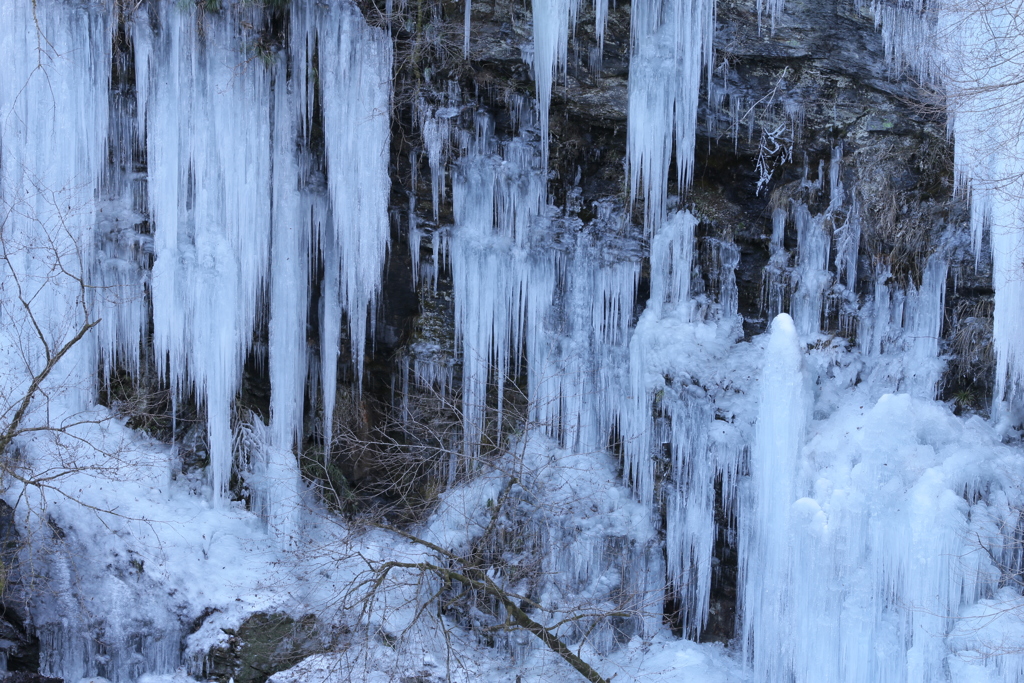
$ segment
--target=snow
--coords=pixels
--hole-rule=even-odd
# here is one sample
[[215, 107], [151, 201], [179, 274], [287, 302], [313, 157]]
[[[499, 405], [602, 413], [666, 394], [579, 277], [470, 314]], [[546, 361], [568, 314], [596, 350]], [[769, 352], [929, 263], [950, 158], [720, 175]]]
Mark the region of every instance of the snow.
[[[705, 646], [659, 637], [649, 641], [633, 640], [613, 656], [597, 659], [597, 668], [607, 679], [614, 675], [616, 681], [692, 683], [736, 683], [748, 680], [737, 663], [728, 656], [721, 647]], [[451, 681], [462, 682], [478, 680], [519, 680], [523, 683], [551, 683], [579, 676], [551, 654], [539, 653], [520, 665], [510, 665], [507, 659], [490, 654], [482, 649], [473, 650], [474, 644], [460, 641], [456, 643], [461, 651], [473, 651], [473, 659], [467, 658], [451, 677]], [[378, 644], [373, 660], [368, 664], [361, 661], [362, 669], [356, 669], [358, 680], [370, 683], [393, 681], [396, 676], [430, 675], [438, 669], [437, 658], [422, 654], [422, 665], [416, 666], [412, 657], [400, 664], [393, 650]], [[277, 674], [270, 679], [271, 683], [301, 683], [312, 680], [334, 683], [350, 680], [348, 672], [353, 670], [352, 663], [341, 655], [312, 657], [293, 669]], [[593, 653], [584, 651], [585, 655], [594, 660]]]
[[[207, 606], [220, 612], [214, 620], [226, 626], [253, 610], [272, 608], [283, 601], [283, 591], [273, 588], [276, 553], [267, 550], [265, 531], [257, 518], [235, 506], [229, 509], [213, 508], [205, 497], [193, 494], [185, 480], [169, 481], [166, 472], [167, 447], [138, 436], [110, 415], [98, 409], [89, 415], [95, 423], [77, 427], [72, 433], [92, 448], [76, 450], [73, 465], [62, 464], [51, 436], [44, 433], [22, 443], [37, 468], [61, 474], [50, 490], [25, 487], [7, 493], [22, 500], [18, 508], [25, 528], [34, 529], [34, 520], [43, 517], [60, 529], [63, 535], [35, 545], [21, 561], [52, 582], [55, 590], [39, 592], [30, 606], [34, 626], [43, 642], [42, 671], [74, 680], [98, 673], [115, 682], [135, 680], [142, 672], [165, 673], [179, 667], [182, 621], [197, 618]], [[105, 636], [99, 643], [91, 633], [90, 624], [102, 623]]]

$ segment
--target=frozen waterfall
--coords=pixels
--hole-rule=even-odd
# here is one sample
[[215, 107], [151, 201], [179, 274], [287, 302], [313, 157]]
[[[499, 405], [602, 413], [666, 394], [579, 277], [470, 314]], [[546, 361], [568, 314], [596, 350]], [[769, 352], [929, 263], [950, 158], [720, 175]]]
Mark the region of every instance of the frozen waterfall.
[[[511, 625], [501, 601], [462, 613], [443, 601], [470, 593], [407, 577], [426, 569], [476, 572], [514, 596], [521, 610], [609, 675], [625, 660], [662, 647], [665, 673], [689, 657], [710, 672], [765, 683], [1008, 683], [1024, 678], [1019, 415], [1024, 382], [1023, 171], [1017, 74], [992, 44], [1018, 49], [1024, 2], [962, 15], [955, 3], [871, 2], [894, 75], [908, 65], [949, 97], [957, 184], [970, 191], [972, 234], [964, 238], [950, 211], [929, 214], [936, 240], [903, 264], [872, 242], [889, 228], [867, 204], [873, 185], [851, 171], [861, 160], [840, 140], [817, 140], [770, 201], [749, 186], [742, 212], [715, 211], [720, 197], [694, 179], [722, 92], [700, 99], [715, 60], [714, 0], [638, 0], [633, 5], [620, 119], [580, 140], [621, 140], [615, 178], [590, 186], [583, 167], [609, 150], [581, 150], [577, 168], [560, 168], [552, 151], [551, 100], [575, 58], [578, 0], [534, 0], [525, 43], [513, 45], [517, 88], [489, 88], [490, 73], [462, 78], [474, 55], [469, 1], [463, 7], [463, 58], [447, 83], [417, 62], [413, 88], [401, 74], [421, 56], [400, 2], [371, 17], [349, 1], [187, 3], [147, 0], [128, 13], [118, 3], [9, 0], [0, 11], [0, 216], [0, 417], [23, 428], [4, 455], [2, 491], [20, 530], [40, 542], [37, 578], [53, 590], [29, 600], [26, 632], [41, 640], [41, 670], [75, 681], [91, 676], [132, 683], [145, 675], [211, 677], [212, 650], [237, 646], [239, 623], [255, 614], [323, 615], [324, 654], [421, 658], [440, 681], [445, 665], [432, 647], [540, 666], [543, 641]], [[994, 264], [995, 418], [990, 422], [937, 400], [951, 356], [950, 305], [968, 241], [981, 259], [988, 239]], [[98, 401], [118, 383], [140, 383], [150, 367], [172, 407], [170, 445]], [[435, 400], [434, 441], [414, 467], [401, 459], [414, 391]], [[396, 517], [378, 492], [352, 507], [362, 479], [400, 477], [421, 509]], [[408, 572], [374, 596], [385, 607], [351, 606], [353, 581], [380, 566]], [[396, 272], [410, 311], [389, 330], [388, 355], [373, 347]], [[753, 34], [768, 42], [788, 10], [781, 0], [750, 1]], [[696, 642], [730, 618], [737, 628], [729, 648]], [[610, 5], [594, 0], [596, 50], [605, 50]], [[340, 481], [334, 502], [314, 495], [315, 468]], [[331, 459], [346, 447], [353, 461], [383, 453], [392, 460], [343, 467]], [[425, 461], [438, 481], [409, 484]], [[270, 387], [248, 402], [254, 373]], [[472, 545], [500, 525], [490, 547]]]

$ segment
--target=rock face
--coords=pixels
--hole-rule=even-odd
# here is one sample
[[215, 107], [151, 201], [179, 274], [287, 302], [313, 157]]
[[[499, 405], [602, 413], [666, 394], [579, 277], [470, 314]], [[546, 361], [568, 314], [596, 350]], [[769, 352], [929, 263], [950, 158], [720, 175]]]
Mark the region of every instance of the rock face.
[[203, 676], [224, 683], [232, 680], [236, 683], [262, 683], [275, 673], [292, 667], [308, 656], [325, 651], [325, 646], [317, 631], [316, 619], [312, 615], [296, 620], [287, 615], [278, 613], [273, 614], [257, 613], [247, 619], [236, 631], [229, 633], [227, 644], [213, 649], [209, 652]]
[[[6, 669], [11, 672], [17, 672], [16, 676], [24, 676], [25, 683], [32, 683], [37, 678], [31, 678], [39, 668], [39, 641], [24, 629], [25, 618], [22, 606], [17, 599], [19, 578], [17, 556], [21, 541], [14, 519], [14, 510], [5, 502], [0, 499], [0, 649], [6, 661]], [[40, 681], [58, 680], [38, 677]], [[18, 678], [9, 680], [23, 680]]]
[[36, 673], [14, 672], [10, 672], [5, 674], [0, 674], [0, 681], [7, 683], [64, 683], [64, 679], [45, 676]]

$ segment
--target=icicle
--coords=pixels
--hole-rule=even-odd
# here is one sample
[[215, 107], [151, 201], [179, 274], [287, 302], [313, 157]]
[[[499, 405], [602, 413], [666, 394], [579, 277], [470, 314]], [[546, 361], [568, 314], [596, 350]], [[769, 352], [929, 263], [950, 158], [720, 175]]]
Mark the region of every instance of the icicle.
[[640, 196], [642, 185], [645, 204], [645, 228], [649, 233], [665, 219], [668, 188], [668, 175], [674, 141], [676, 167], [681, 191], [687, 187], [691, 180], [696, 128], [696, 119], [702, 71], [707, 71], [710, 79], [711, 52], [714, 18], [714, 0], [639, 0], [633, 7], [631, 65], [630, 69], [627, 156], [629, 180], [633, 198]]
[[609, 0], [594, 0], [595, 26], [595, 32], [598, 44], [596, 50], [596, 58], [592, 57], [591, 62], [596, 71], [600, 72], [600, 66], [603, 58], [604, 40], [609, 8]]
[[414, 288], [418, 288], [422, 277], [420, 252], [421, 248], [423, 233], [415, 224], [414, 214], [410, 213], [410, 223], [408, 231], [408, 238], [411, 260], [412, 282]]
[[533, 71], [537, 89], [537, 106], [541, 136], [542, 162], [546, 168], [548, 159], [549, 121], [549, 110], [552, 92], [552, 87], [556, 72], [566, 66], [569, 34], [570, 27], [575, 24], [580, 0], [532, 0], [534, 31]]
[[[355, 8], [346, 4], [336, 4], [320, 9], [324, 14], [316, 17], [314, 30], [319, 50], [319, 76], [323, 94], [323, 109], [331, 216], [319, 239], [324, 247], [325, 278], [324, 307], [332, 321], [344, 311], [348, 322], [348, 331], [357, 378], [361, 381], [369, 312], [379, 292], [384, 261], [390, 233], [387, 210], [390, 187], [388, 169], [390, 118], [391, 41], [381, 30], [368, 27]], [[325, 419], [330, 419], [327, 413], [328, 404], [333, 405], [334, 384], [325, 374], [324, 393]], [[324, 347], [323, 367], [332, 366], [337, 347]]]
[[769, 261], [763, 273], [762, 308], [766, 309], [770, 320], [782, 313], [786, 307], [786, 299], [789, 283], [789, 255], [784, 246], [785, 227], [790, 213], [784, 208], [774, 208], [772, 215], [772, 222], [773, 226], [769, 250], [770, 254]]
[[445, 196], [445, 166], [451, 134], [451, 116], [459, 110], [443, 110], [435, 112], [422, 101], [419, 106], [420, 125], [431, 174], [431, 180], [433, 215], [435, 223], [438, 221], [440, 206]]
[[945, 364], [939, 357], [940, 339], [944, 310], [947, 268], [946, 260], [937, 254], [929, 258], [924, 271], [920, 288], [911, 288], [906, 291], [891, 289], [892, 275], [886, 266], [877, 272], [871, 304], [862, 311], [858, 332], [859, 342], [872, 378], [882, 391], [901, 391], [929, 399], [933, 398]]
[[792, 310], [797, 329], [802, 337], [816, 336], [820, 331], [821, 319], [825, 291], [831, 280], [831, 275], [827, 269], [830, 244], [829, 236], [825, 233], [823, 216], [812, 216], [804, 204], [796, 204], [793, 212], [798, 234], [798, 264], [796, 272], [797, 287], [792, 297]]
[[[58, 421], [65, 409], [74, 412], [86, 408], [94, 398], [98, 340], [109, 364], [119, 356], [135, 359], [138, 350], [121, 344], [115, 337], [122, 330], [138, 339], [138, 331], [125, 328], [140, 321], [117, 315], [117, 298], [131, 297], [134, 282], [133, 266], [95, 244], [94, 229], [100, 176], [106, 162], [111, 10], [97, 11], [42, 0], [36, 3], [17, 3], [5, 8], [0, 31], [0, 49], [7, 59], [0, 81], [0, 209], [2, 213], [4, 258], [0, 264], [0, 319], [0, 385], [6, 411], [27, 390], [32, 375], [42, 371], [47, 354], [72, 340], [84, 325], [110, 313], [102, 328], [76, 343], [41, 388], [50, 404], [48, 419]], [[91, 291], [88, 278], [95, 274], [118, 287], [118, 292]]]
[[763, 16], [766, 12], [769, 15], [770, 31], [773, 35], [777, 18], [782, 14], [785, 4], [785, 0], [757, 0], [758, 25], [760, 30], [763, 25]]
[[629, 344], [629, 378], [622, 383], [627, 387], [625, 399], [609, 396], [608, 400], [616, 406], [618, 425], [623, 440], [624, 460], [624, 478], [630, 482], [642, 504], [651, 505], [655, 495], [654, 462], [652, 455], [651, 419], [653, 404], [652, 390], [647, 383], [647, 364], [645, 338], [648, 329], [655, 328], [663, 317], [671, 317], [678, 321], [689, 322], [694, 316], [693, 302], [689, 299], [693, 251], [694, 229], [698, 220], [686, 211], [673, 214], [658, 230], [651, 242], [651, 294], [647, 309], [640, 318]]
[[888, 340], [890, 322], [891, 318], [891, 300], [890, 291], [887, 285], [892, 276], [890, 270], [886, 267], [879, 270], [876, 275], [870, 312], [862, 317], [858, 335], [862, 350], [867, 356], [876, 356], [881, 354]]
[[[342, 323], [344, 318], [356, 381], [361, 384], [367, 334], [373, 322], [371, 315], [379, 292], [390, 231], [387, 209], [391, 184], [388, 173], [390, 117], [391, 40], [379, 29], [369, 27], [355, 7], [346, 3], [330, 4], [298, 3], [293, 6], [291, 20], [294, 70], [307, 85], [305, 98], [297, 98], [311, 120], [312, 80], [317, 77], [322, 93], [328, 203], [313, 202], [315, 237], [324, 266], [320, 302], [320, 338], [319, 379], [322, 400], [324, 445], [329, 448], [332, 434]], [[315, 56], [319, 69], [311, 70]]]
[[275, 68], [273, 94], [274, 99], [272, 203], [269, 344], [269, 367], [271, 386], [271, 426], [273, 446], [287, 454], [301, 439], [306, 368], [306, 333], [309, 287], [310, 236], [309, 211], [298, 191], [298, 161], [295, 157], [296, 139], [299, 130], [294, 111], [289, 105], [289, 90], [286, 79], [286, 63], [280, 59]]
[[[312, 213], [325, 266], [321, 341], [326, 437], [329, 442], [342, 314], [347, 314], [354, 366], [361, 375], [368, 311], [378, 292], [389, 229], [386, 214], [390, 43], [380, 31], [369, 29], [352, 6], [334, 6], [315, 22], [304, 3], [292, 7], [292, 42], [297, 53], [292, 81], [295, 98], [285, 98], [285, 71], [279, 72], [272, 92], [268, 71], [256, 60], [239, 69], [238, 14], [230, 10], [187, 19], [173, 3], [161, 3], [157, 33], [147, 21], [134, 24], [139, 100], [147, 147], [151, 220], [155, 231], [153, 275], [154, 345], [175, 392], [191, 385], [206, 406], [215, 499], [223, 496], [231, 469], [230, 411], [252, 338], [258, 304], [270, 272], [273, 398], [277, 438], [289, 448], [301, 424], [304, 333], [309, 251], [304, 225]], [[314, 34], [319, 51], [319, 76], [323, 93], [330, 214], [297, 198], [300, 169], [294, 157], [295, 136], [308, 128], [308, 54]], [[280, 247], [271, 261], [270, 240]]]
[[852, 291], [855, 289], [858, 274], [857, 270], [861, 232], [861, 219], [859, 209], [859, 203], [855, 197], [844, 222], [835, 232], [836, 246], [835, 264], [837, 280], [842, 281], [845, 286]]
[[709, 452], [708, 429], [712, 416], [711, 404], [706, 397], [685, 390], [678, 399], [666, 400], [665, 404], [672, 423], [672, 482], [669, 487], [666, 509], [666, 549], [668, 578], [682, 606], [681, 619], [685, 637], [696, 639], [708, 618], [711, 578], [712, 555], [716, 533], [715, 512], [715, 495], [716, 463]]
[[[180, 391], [189, 380], [206, 406], [214, 497], [219, 500], [226, 489], [231, 468], [230, 407], [240, 382], [242, 364], [251, 342], [258, 295], [264, 284], [269, 260], [270, 220], [270, 161], [269, 80], [262, 68], [234, 69], [237, 57], [217, 54], [234, 46], [235, 18], [231, 13], [204, 16], [203, 37], [197, 36], [196, 22], [182, 16], [177, 7], [162, 3], [159, 36], [151, 34], [145, 22], [136, 23], [136, 62], [148, 62], [149, 82], [136, 84], [146, 100], [150, 209], [155, 235], [155, 259], [152, 278], [155, 349], [175, 390]], [[181, 106], [182, 97], [191, 102], [189, 107]]]
[[998, 4], [967, 11], [955, 5], [926, 3], [920, 0], [893, 6], [875, 0], [872, 7], [894, 69], [913, 68], [921, 79], [944, 86], [949, 115], [949, 133], [955, 141], [954, 178], [956, 187], [970, 191], [972, 239], [976, 254], [980, 254], [983, 233], [987, 227], [991, 236], [995, 301], [993, 337], [997, 360], [995, 398], [997, 413], [1003, 400], [1018, 404], [1024, 395], [1024, 320], [1019, 313], [1024, 299], [1024, 280], [1019, 276], [1020, 264], [1024, 259], [1024, 246], [1019, 227], [1024, 187], [1022, 180], [1024, 142], [1019, 134], [1022, 115], [1019, 104], [1024, 88], [1019, 81], [1013, 59], [1006, 58], [1024, 45], [1017, 23], [1021, 3]]

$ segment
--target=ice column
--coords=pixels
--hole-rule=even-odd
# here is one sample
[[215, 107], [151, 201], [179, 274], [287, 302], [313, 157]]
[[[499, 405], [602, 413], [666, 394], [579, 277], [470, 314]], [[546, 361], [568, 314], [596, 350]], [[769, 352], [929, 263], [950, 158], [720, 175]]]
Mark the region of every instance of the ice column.
[[270, 526], [287, 545], [296, 535], [299, 486], [299, 470], [293, 450], [301, 439], [307, 363], [306, 333], [309, 290], [310, 236], [311, 232], [309, 200], [298, 191], [299, 174], [296, 153], [299, 128], [295, 109], [289, 104], [290, 90], [286, 75], [287, 63], [282, 59], [275, 64], [274, 73], [272, 215], [271, 237], [269, 345], [269, 371], [272, 390], [269, 438], [263, 439], [264, 482], [266, 513]]
[[798, 496], [797, 482], [808, 407], [798, 333], [790, 316], [782, 313], [773, 320], [760, 383], [760, 399], [753, 450], [750, 462], [750, 480], [741, 509], [739, 548], [741, 578], [740, 601], [743, 610], [741, 637], [745, 656], [752, 661], [755, 681], [782, 681], [789, 666], [791, 642], [790, 601], [795, 598], [792, 577], [790, 531], [792, 527], [791, 508]]

